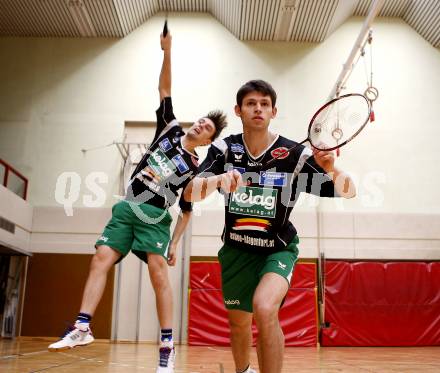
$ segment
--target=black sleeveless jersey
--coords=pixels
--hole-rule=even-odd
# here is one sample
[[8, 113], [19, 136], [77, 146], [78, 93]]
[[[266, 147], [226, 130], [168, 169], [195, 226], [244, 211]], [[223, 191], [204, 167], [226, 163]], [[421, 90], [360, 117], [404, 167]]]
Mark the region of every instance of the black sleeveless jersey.
[[[179, 189], [183, 189], [197, 173], [198, 167], [198, 156], [189, 152], [182, 147], [181, 138], [185, 134], [175, 117], [173, 113], [172, 102], [171, 97], [167, 97], [162, 100], [159, 108], [156, 112], [157, 120], [157, 126], [154, 138], [146, 153], [141, 160], [130, 178], [126, 199], [139, 203], [146, 203], [160, 208], [167, 209], [175, 203]], [[182, 210], [190, 211], [192, 208], [192, 204], [184, 200], [182, 195], [180, 199], [179, 204]]]
[[[200, 176], [206, 177], [214, 174], [218, 175], [232, 169], [238, 170], [248, 185], [239, 188], [236, 192], [225, 194], [225, 225], [222, 238], [226, 244], [249, 251], [268, 253], [284, 249], [296, 235], [297, 231], [289, 219], [290, 214], [301, 192], [327, 197], [335, 197], [334, 184], [330, 178], [315, 161], [310, 149], [300, 145], [289, 154], [287, 150], [297, 143], [279, 135], [263, 154], [253, 158], [248, 150], [241, 134], [230, 136], [221, 140], [217, 140], [211, 145], [206, 158], [199, 168], [201, 172]], [[272, 164], [270, 169], [257, 172], [253, 171], [275, 157], [279, 154], [283, 155]]]

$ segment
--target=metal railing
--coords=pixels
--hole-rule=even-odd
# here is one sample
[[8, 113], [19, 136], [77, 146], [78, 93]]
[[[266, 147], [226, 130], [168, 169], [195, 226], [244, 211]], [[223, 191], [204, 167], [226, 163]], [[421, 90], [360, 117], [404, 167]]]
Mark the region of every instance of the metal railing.
[[0, 158], [0, 181], [2, 185], [9, 189], [16, 194], [25, 200], [27, 199], [28, 183], [28, 179], [24, 176], [18, 171], [5, 161]]

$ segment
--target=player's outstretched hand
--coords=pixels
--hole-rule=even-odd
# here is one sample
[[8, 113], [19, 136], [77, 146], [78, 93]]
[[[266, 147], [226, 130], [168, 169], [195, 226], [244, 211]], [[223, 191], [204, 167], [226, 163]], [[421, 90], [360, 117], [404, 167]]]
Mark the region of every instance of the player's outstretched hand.
[[[334, 151], [319, 150], [314, 148], [313, 149], [313, 153], [316, 163], [323, 169], [327, 172], [333, 172], [334, 169], [335, 157]], [[318, 146], [321, 148], [325, 148], [326, 146], [325, 144], [321, 143]]]
[[160, 43], [162, 50], [171, 50], [172, 41], [172, 37], [170, 33], [169, 31], [165, 38], [161, 32], [160, 39]]
[[220, 184], [219, 186], [224, 192], [229, 193], [234, 192], [240, 187], [244, 185], [244, 180], [243, 182], [242, 176], [239, 171], [235, 170], [232, 170], [220, 175]]

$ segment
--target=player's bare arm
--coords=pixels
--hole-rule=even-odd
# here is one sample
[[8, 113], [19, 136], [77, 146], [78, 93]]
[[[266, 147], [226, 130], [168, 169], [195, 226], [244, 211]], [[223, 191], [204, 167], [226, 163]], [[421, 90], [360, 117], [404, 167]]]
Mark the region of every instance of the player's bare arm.
[[159, 79], [159, 88], [158, 86], [160, 97], [160, 101], [162, 101], [164, 97], [167, 97], [171, 96], [171, 54], [172, 38], [169, 32], [165, 38], [161, 33], [160, 43], [164, 54], [162, 67]]
[[175, 227], [172, 238], [169, 245], [168, 260], [168, 265], [173, 266], [175, 265], [177, 256], [176, 249], [177, 251], [177, 246], [182, 236], [183, 232], [184, 232], [191, 217], [191, 211], [184, 211], [182, 210], [178, 216], [178, 220]]

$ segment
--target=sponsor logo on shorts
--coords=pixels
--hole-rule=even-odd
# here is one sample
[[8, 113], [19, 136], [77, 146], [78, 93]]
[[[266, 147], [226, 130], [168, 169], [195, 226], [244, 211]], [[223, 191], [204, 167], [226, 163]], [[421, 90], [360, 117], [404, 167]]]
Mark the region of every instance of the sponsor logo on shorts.
[[242, 145], [238, 143], [231, 143], [231, 151], [234, 153], [243, 153], [245, 152], [244, 149], [243, 145]]
[[109, 238], [104, 236], [100, 236], [98, 240], [99, 241], [107, 242]]
[[240, 301], [237, 299], [228, 299], [223, 302], [227, 305], [240, 305]]
[[163, 242], [157, 242], [156, 244], [157, 248], [162, 248], [163, 246]]
[[159, 144], [160, 148], [165, 152], [171, 149], [172, 147], [172, 145], [169, 139], [168, 138], [164, 138]]
[[287, 182], [287, 173], [283, 172], [271, 172], [264, 171], [260, 172], [259, 180], [259, 184], [263, 186], [276, 186], [281, 187], [286, 186]]
[[183, 173], [189, 170], [189, 167], [181, 155], [177, 155], [172, 158], [172, 162], [176, 165], [180, 172]]
[[240, 219], [236, 219], [233, 227], [231, 228], [234, 230], [249, 230], [267, 232], [269, 227], [271, 224], [268, 220], [264, 219], [252, 218], [244, 218]]
[[240, 187], [237, 191], [231, 194], [229, 205], [229, 212], [252, 216], [264, 217], [271, 218], [275, 217], [276, 211], [277, 190], [269, 188], [251, 187]]

